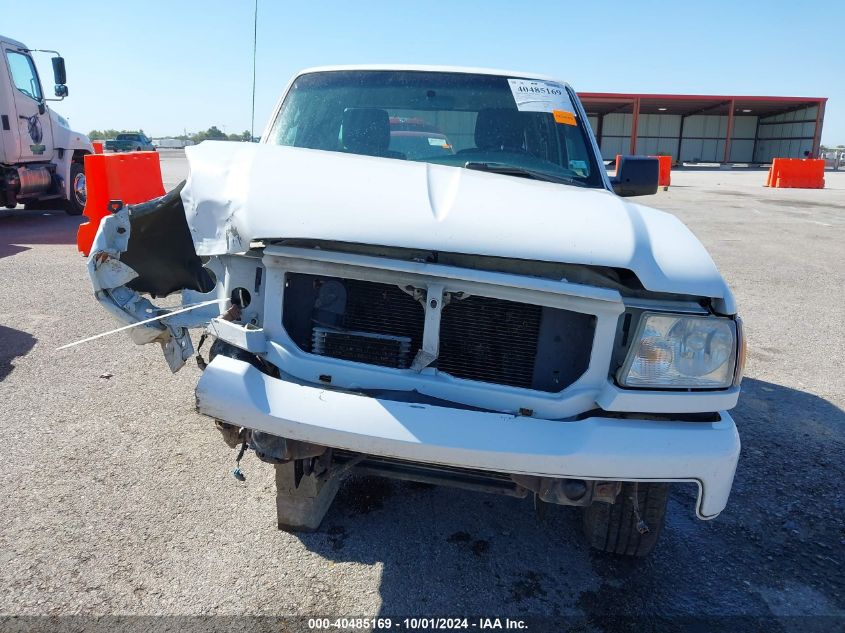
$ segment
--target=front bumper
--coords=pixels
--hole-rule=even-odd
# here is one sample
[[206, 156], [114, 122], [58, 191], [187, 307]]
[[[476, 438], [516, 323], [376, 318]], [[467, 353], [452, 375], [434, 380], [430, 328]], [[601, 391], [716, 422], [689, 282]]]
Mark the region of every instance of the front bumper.
[[517, 474], [599, 480], [697, 482], [699, 491], [696, 513], [700, 519], [714, 519], [727, 504], [740, 449], [739, 437], [731, 416], [721, 411], [719, 422], [684, 422], [592, 417], [576, 421], [559, 421], [380, 399], [275, 379], [264, 374], [250, 364], [219, 354], [207, 367], [197, 387], [197, 407], [201, 413], [226, 422], [289, 438], [362, 453], [425, 463]]

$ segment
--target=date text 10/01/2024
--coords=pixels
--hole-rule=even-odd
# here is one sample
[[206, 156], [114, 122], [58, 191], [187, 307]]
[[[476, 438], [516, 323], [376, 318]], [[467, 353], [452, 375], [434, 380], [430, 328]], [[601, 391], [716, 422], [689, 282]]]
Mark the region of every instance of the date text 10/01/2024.
[[308, 618], [308, 628], [312, 630], [357, 630], [361, 629], [378, 630], [454, 630], [524, 630], [528, 628], [524, 620], [505, 618], [437, 618], [431, 617], [394, 619], [390, 618]]

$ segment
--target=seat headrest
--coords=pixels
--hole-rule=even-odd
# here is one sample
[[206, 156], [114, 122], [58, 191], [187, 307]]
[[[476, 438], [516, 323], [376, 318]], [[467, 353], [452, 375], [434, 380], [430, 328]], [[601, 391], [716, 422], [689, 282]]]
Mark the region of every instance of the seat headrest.
[[348, 108], [343, 112], [342, 123], [341, 141], [344, 148], [351, 152], [368, 155], [383, 155], [387, 152], [390, 141], [390, 129], [389, 116], [386, 110], [375, 108]]
[[518, 149], [523, 147], [525, 123], [520, 116], [520, 111], [513, 109], [498, 108], [480, 110], [477, 116], [475, 130], [475, 144], [480, 149]]

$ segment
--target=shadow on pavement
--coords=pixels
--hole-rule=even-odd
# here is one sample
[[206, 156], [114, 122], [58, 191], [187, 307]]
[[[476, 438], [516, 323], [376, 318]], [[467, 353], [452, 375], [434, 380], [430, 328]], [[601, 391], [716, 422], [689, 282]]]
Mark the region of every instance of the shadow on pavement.
[[0, 325], [0, 381], [4, 380], [6, 376], [10, 374], [14, 368], [13, 360], [28, 353], [33, 347], [37, 339], [30, 334], [26, 332]]
[[0, 259], [14, 255], [25, 251], [30, 250], [29, 247], [6, 243], [6, 242], [10, 241], [8, 239], [0, 238]]
[[76, 235], [79, 224], [87, 220], [81, 216], [69, 216], [63, 211], [27, 211], [19, 207], [18, 209], [0, 211], [0, 258], [17, 254], [28, 249], [25, 245], [40, 244], [74, 244], [76, 240]]
[[371, 478], [347, 480], [318, 533], [300, 535], [305, 547], [332, 561], [381, 565], [381, 615], [463, 615], [541, 617], [532, 630], [545, 630], [548, 622], [585, 621], [599, 631], [628, 630], [632, 616], [644, 623], [671, 628], [685, 619], [711, 618], [712, 630], [737, 627], [747, 631], [835, 626], [845, 587], [840, 567], [845, 523], [843, 505], [845, 411], [816, 395], [762, 381], [746, 379], [739, 405], [733, 412], [744, 445], [729, 506], [716, 521], [701, 522], [694, 517], [695, 484], [675, 484], [669, 505], [666, 528], [656, 551], [648, 559], [628, 560], [591, 551], [582, 539], [578, 508], [553, 507], [543, 521], [535, 518], [531, 501]]

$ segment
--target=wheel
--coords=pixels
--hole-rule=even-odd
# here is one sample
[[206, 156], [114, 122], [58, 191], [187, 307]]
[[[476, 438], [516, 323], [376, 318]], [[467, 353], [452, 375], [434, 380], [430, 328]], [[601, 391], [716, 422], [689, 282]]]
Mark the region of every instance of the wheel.
[[[670, 486], [666, 483], [624, 483], [620, 494], [614, 504], [596, 502], [583, 509], [583, 528], [588, 541], [593, 548], [603, 551], [627, 556], [644, 557], [654, 549], [664, 524]], [[633, 498], [637, 499], [639, 520], [633, 504]]]
[[69, 199], [65, 201], [65, 210], [68, 215], [78, 216], [83, 213], [87, 197], [86, 180], [83, 165], [79, 163], [75, 162], [71, 164], [70, 175], [70, 195]]

